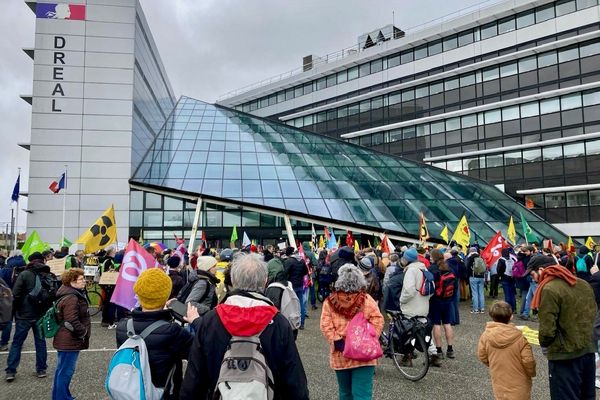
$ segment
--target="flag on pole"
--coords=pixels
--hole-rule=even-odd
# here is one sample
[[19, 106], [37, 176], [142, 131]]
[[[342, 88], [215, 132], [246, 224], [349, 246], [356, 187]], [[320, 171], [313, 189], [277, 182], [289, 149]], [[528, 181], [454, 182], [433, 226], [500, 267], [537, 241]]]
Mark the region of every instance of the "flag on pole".
[[252, 243], [247, 234], [245, 230], [243, 233], [242, 247], [246, 247], [251, 245]]
[[119, 305], [129, 310], [133, 309], [137, 305], [138, 301], [133, 290], [134, 285], [141, 273], [148, 269], [157, 267], [159, 265], [155, 258], [151, 255], [141, 246], [134, 239], [130, 239], [125, 251], [122, 264], [119, 270], [119, 274], [114, 291], [110, 300], [111, 303]]
[[535, 242], [539, 243], [539, 239], [528, 224], [522, 213], [520, 213], [522, 226], [527, 243], [531, 242]]
[[465, 215], [463, 215], [459, 222], [451, 240], [453, 240], [457, 243], [462, 246], [463, 250], [468, 249], [470, 242], [471, 238], [470, 231], [467, 220]]
[[232, 230], [231, 237], [230, 239], [231, 245], [235, 246], [235, 241], [238, 240], [237, 230], [235, 224]]
[[586, 240], [585, 245], [588, 249], [593, 250], [593, 249], [596, 244], [593, 240], [591, 236], [587, 236], [589, 237]]
[[575, 253], [576, 252], [573, 240], [572, 240], [571, 236], [569, 236], [567, 241], [566, 248], [567, 252], [571, 253]]
[[187, 251], [186, 247], [185, 246], [185, 241], [184, 241], [180, 243], [179, 243], [177, 247], [173, 252], [170, 257], [175, 256], [179, 257], [180, 261], [180, 266], [185, 264], [185, 255]]
[[73, 244], [70, 240], [65, 237], [63, 237], [61, 243], [61, 247], [69, 247]]
[[320, 249], [324, 249], [325, 247], [325, 242], [323, 238], [323, 235], [320, 235], [319, 238], [318, 246]]
[[354, 242], [354, 252], [357, 253], [360, 251], [359, 245], [356, 239]]
[[324, 233], [326, 241], [329, 242], [329, 241], [331, 237], [331, 236], [327, 227], [324, 227]]
[[113, 204], [104, 213], [102, 216], [97, 219], [95, 223], [76, 240], [76, 243], [80, 243], [86, 245], [84, 250], [87, 254], [95, 252], [104, 248], [110, 244], [116, 242], [117, 231]]
[[14, 202], [18, 202], [19, 198], [20, 188], [20, 174], [19, 174], [15, 183], [11, 197], [11, 201]]
[[183, 238], [179, 238], [174, 232], [173, 234], [175, 238], [176, 244], [179, 245], [185, 243], [185, 240]]
[[425, 217], [423, 212], [421, 212], [419, 218], [419, 240], [424, 243], [429, 238], [429, 234], [428, 229], [426, 225]]
[[486, 263], [488, 267], [492, 265], [500, 258], [502, 249], [510, 247], [506, 240], [502, 236], [500, 231], [498, 231], [495, 236], [491, 239], [485, 249], [481, 253], [481, 257]]
[[335, 235], [333, 230], [333, 228], [329, 234], [329, 239], [327, 244], [327, 248], [332, 249], [337, 247], [337, 243]]
[[508, 225], [507, 234], [508, 239], [513, 245], [516, 244], [516, 231], [514, 223], [513, 218], [511, 215], [509, 221]]
[[351, 231], [349, 230], [347, 230], [346, 243], [347, 246], [352, 247], [354, 243], [354, 239]]
[[390, 248], [388, 242], [388, 238], [386, 234], [384, 234], [381, 243], [381, 251], [386, 253], [390, 254]]
[[552, 239], [546, 239], [548, 240], [543, 240], [543, 248], [545, 249], [549, 249], [553, 251], [553, 244]]
[[51, 247], [45, 242], [41, 240], [38, 233], [34, 230], [27, 238], [23, 245], [21, 249], [24, 258], [27, 263], [28, 257], [35, 252], [43, 252]]
[[59, 193], [60, 190], [65, 188], [66, 186], [66, 173], [64, 173], [49, 185], [49, 189], [54, 193]]
[[440, 237], [448, 244], [449, 240], [448, 242], [449, 236], [449, 232], [448, 228], [446, 224], [444, 224], [444, 227], [440, 233]]
[[311, 224], [311, 241], [313, 249], [314, 251], [317, 247], [317, 237], [316, 232], [314, 226], [314, 224]]

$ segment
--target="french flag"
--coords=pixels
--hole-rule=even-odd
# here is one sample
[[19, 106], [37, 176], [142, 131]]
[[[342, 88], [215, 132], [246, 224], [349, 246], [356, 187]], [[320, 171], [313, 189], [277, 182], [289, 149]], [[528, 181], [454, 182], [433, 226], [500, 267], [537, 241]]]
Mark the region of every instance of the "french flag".
[[65, 188], [66, 186], [66, 173], [63, 173], [62, 175], [50, 184], [49, 189], [54, 193], [59, 193], [60, 190]]
[[36, 5], [36, 18], [55, 19], [78, 20], [85, 20], [86, 14], [86, 6], [81, 4], [49, 3], [42, 3], [38, 2]]

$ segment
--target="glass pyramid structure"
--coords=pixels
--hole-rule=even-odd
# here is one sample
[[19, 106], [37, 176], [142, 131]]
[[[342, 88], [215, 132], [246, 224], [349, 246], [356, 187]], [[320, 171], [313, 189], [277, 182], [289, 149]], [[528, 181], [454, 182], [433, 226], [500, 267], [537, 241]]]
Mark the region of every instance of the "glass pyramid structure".
[[498, 231], [506, 232], [508, 220], [512, 215], [517, 226], [521, 212], [539, 238], [551, 238], [558, 242], [566, 239], [565, 235], [496, 188], [481, 181], [426, 165], [385, 154], [238, 111], [182, 96], [132, 178], [131, 183], [159, 187], [165, 190], [231, 201], [235, 204], [253, 206], [289, 213], [290, 217], [299, 216], [316, 218], [323, 221], [416, 237], [420, 212], [424, 212], [431, 237], [436, 238], [446, 223], [451, 232], [464, 213], [472, 233], [471, 240], [485, 243]]

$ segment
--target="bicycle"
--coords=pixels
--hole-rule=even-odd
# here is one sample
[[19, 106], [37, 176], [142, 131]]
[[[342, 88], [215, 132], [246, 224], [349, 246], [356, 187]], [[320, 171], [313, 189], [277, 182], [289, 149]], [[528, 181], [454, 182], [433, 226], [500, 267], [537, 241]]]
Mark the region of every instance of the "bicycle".
[[101, 312], [104, 298], [104, 295], [102, 290], [97, 283], [92, 280], [87, 280], [86, 282], [85, 295], [88, 302], [88, 309], [90, 316], [94, 316]]
[[398, 311], [385, 310], [392, 318], [387, 331], [383, 331], [380, 337], [380, 341], [385, 358], [391, 358], [398, 370], [405, 378], [415, 382], [421, 379], [427, 374], [430, 364], [430, 360], [428, 350], [431, 339], [429, 332], [428, 322], [423, 322], [424, 317], [414, 317], [408, 318]]

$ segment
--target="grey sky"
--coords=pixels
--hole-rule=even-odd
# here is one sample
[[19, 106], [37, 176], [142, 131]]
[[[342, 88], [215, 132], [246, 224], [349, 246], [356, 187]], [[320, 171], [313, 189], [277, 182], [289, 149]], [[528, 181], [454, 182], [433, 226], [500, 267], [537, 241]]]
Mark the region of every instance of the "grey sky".
[[[396, 27], [406, 29], [481, 3], [477, 0], [301, 0], [293, 1], [271, 0], [141, 0], [144, 11], [172, 85], [177, 96], [184, 95], [211, 102], [227, 92], [299, 67], [303, 56], [310, 54], [323, 55], [354, 45], [359, 35], [391, 23], [394, 10]], [[21, 48], [34, 46], [35, 16], [22, 0], [3, 0], [3, 11], [0, 15], [0, 135], [2, 146], [0, 162], [0, 232], [10, 220], [10, 197], [17, 174], [17, 167], [22, 167], [21, 191], [27, 190], [29, 152], [17, 146], [17, 142], [29, 142], [30, 132], [31, 106], [19, 98], [19, 94], [31, 94], [33, 63]], [[26, 214], [21, 212], [19, 218], [19, 231], [25, 231]], [[26, 198], [21, 197], [20, 208], [26, 208]]]

